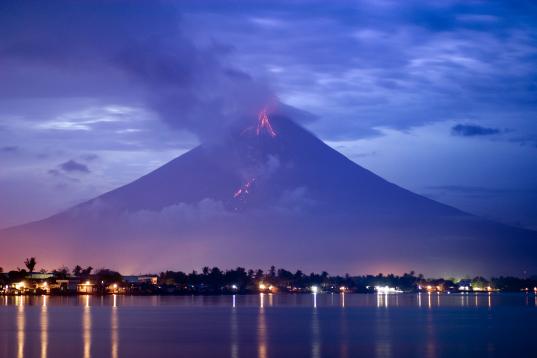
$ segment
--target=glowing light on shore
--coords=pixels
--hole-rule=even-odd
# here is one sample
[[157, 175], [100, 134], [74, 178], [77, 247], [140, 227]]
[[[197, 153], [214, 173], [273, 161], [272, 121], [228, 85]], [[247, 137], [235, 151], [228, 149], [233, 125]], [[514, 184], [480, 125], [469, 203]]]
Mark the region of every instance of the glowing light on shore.
[[375, 286], [375, 291], [379, 294], [389, 294], [398, 293], [402, 293], [403, 291], [396, 288], [397, 287], [381, 286]]

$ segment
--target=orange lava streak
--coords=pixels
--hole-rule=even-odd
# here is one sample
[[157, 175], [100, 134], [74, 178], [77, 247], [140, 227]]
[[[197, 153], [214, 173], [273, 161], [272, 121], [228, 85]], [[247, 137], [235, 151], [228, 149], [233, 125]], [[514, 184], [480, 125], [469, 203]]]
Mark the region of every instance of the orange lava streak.
[[259, 135], [262, 129], [265, 129], [267, 132], [271, 137], [275, 137], [277, 134], [272, 127], [270, 123], [269, 118], [267, 114], [267, 111], [268, 110], [264, 109], [260, 112], [258, 120], [258, 125], [256, 130], [256, 134]]

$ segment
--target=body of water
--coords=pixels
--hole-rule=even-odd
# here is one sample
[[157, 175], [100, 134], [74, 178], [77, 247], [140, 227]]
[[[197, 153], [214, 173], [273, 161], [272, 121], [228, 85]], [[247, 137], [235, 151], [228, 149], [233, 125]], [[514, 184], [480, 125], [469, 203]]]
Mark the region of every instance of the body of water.
[[302, 295], [268, 294], [237, 296], [147, 296], [0, 297], [0, 357], [113, 357], [390, 357], [444, 357], [477, 356], [500, 357], [537, 357], [537, 297], [532, 294], [433, 294], [380, 295], [368, 294], [306, 294]]

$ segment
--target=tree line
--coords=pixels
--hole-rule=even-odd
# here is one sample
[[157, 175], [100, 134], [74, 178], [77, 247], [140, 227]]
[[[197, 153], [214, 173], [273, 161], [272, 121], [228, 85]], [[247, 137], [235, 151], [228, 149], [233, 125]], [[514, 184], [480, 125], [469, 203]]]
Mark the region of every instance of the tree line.
[[[391, 274], [385, 275], [381, 273], [374, 275], [350, 276], [330, 275], [325, 271], [307, 274], [299, 270], [293, 272], [282, 268], [276, 269], [275, 265], [264, 271], [260, 269], [247, 269], [240, 267], [233, 269], [223, 270], [217, 267], [211, 267], [206, 266], [199, 272], [195, 270], [189, 273], [168, 270], [158, 273], [158, 286], [145, 282], [142, 289], [147, 293], [202, 293], [213, 294], [233, 292], [258, 292], [261, 286], [266, 291], [299, 292], [309, 292], [312, 286], [316, 286], [321, 290], [338, 292], [342, 290], [349, 292], [373, 292], [375, 286], [385, 286], [396, 287], [404, 291], [416, 291], [418, 286], [430, 286], [447, 291], [456, 287], [460, 280], [452, 278], [426, 278], [421, 274], [417, 274], [413, 271], [399, 275]], [[91, 266], [83, 267], [77, 264], [71, 271], [66, 265], [52, 271], [53, 277], [47, 280], [52, 281], [59, 279], [76, 278], [80, 280], [91, 280], [98, 284], [108, 284], [112, 283], [127, 284], [119, 272], [109, 269], [103, 268], [95, 270]], [[478, 276], [471, 278], [464, 278], [465, 283], [473, 287], [481, 289], [490, 287], [504, 291], [516, 291], [533, 290], [537, 285], [537, 277], [524, 278], [510, 277], [496, 277], [489, 280], [483, 277]], [[36, 257], [29, 257], [24, 262], [27, 270], [19, 268], [5, 273], [0, 266], [0, 284], [7, 284], [19, 282], [26, 279], [34, 272], [37, 262]], [[42, 274], [47, 270], [41, 270]]]

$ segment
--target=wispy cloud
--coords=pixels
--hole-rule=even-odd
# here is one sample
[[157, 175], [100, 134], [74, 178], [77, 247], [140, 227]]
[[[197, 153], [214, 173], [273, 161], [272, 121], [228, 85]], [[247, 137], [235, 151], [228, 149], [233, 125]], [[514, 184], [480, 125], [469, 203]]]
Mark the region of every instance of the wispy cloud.
[[88, 166], [82, 163], [78, 162], [74, 160], [69, 160], [59, 165], [59, 168], [66, 172], [90, 173]]
[[487, 136], [499, 134], [503, 131], [497, 128], [493, 128], [485, 127], [473, 124], [457, 124], [451, 128], [452, 135], [468, 137], [481, 136]]
[[2, 146], [4, 147], [0, 147], [0, 151], [6, 153], [14, 153], [19, 151], [19, 147], [17, 146]]

